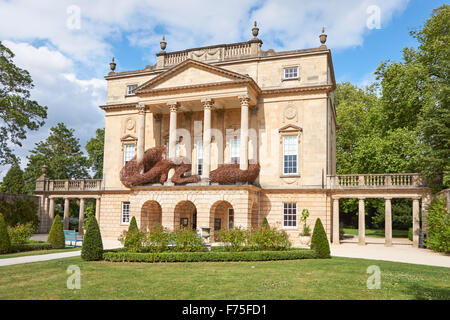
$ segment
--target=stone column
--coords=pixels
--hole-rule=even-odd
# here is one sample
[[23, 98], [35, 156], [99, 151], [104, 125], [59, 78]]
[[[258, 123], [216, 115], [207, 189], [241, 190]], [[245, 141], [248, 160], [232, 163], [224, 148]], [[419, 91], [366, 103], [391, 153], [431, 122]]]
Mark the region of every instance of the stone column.
[[70, 205], [69, 198], [64, 198], [64, 221], [63, 226], [64, 230], [68, 230], [69, 228], [69, 207]]
[[391, 202], [391, 198], [385, 198], [385, 246], [390, 247], [388, 246], [392, 246], [392, 219]]
[[85, 199], [83, 198], [80, 199], [79, 217], [79, 221], [78, 232], [80, 233], [84, 233], [84, 227], [83, 229], [84, 219], [84, 215], [85, 203]]
[[214, 101], [210, 98], [206, 98], [201, 100], [204, 108], [204, 117], [203, 140], [203, 155], [202, 178], [203, 181], [209, 183], [209, 178], [211, 162], [211, 111]]
[[136, 159], [139, 164], [143, 159], [144, 158], [145, 146], [145, 105], [140, 103], [139, 103], [137, 107], [138, 111], [139, 111], [138, 120], [138, 135], [137, 148]]
[[49, 216], [51, 224], [53, 223], [54, 217], [54, 200], [56, 199], [52, 198], [49, 198]]
[[[427, 235], [428, 233], [427, 222], [427, 218], [428, 214], [427, 207], [429, 205], [430, 199], [430, 194], [424, 194], [422, 198], [422, 206], [421, 210], [422, 214], [422, 229], [423, 233]], [[449, 204], [450, 202], [446, 203]]]
[[241, 117], [240, 140], [240, 170], [248, 170], [248, 138], [249, 116], [249, 103], [250, 99], [248, 95], [239, 96], [241, 107]]
[[101, 205], [100, 197], [96, 198], [96, 203], [95, 216], [98, 223], [99, 225], [100, 223], [100, 203]]
[[168, 158], [170, 159], [174, 159], [176, 155], [176, 137], [177, 123], [177, 119], [178, 103], [174, 102], [170, 102], [172, 103], [168, 103], [168, 105], [170, 109], [170, 117], [169, 138], [169, 145]]
[[413, 198], [412, 210], [413, 212], [413, 247], [418, 248], [419, 244], [420, 221], [419, 212], [419, 198]]
[[338, 245], [340, 244], [339, 235], [339, 198], [333, 198], [333, 229], [332, 244], [334, 245]]
[[365, 198], [359, 198], [359, 207], [358, 226], [358, 244], [361, 245], [365, 245]]

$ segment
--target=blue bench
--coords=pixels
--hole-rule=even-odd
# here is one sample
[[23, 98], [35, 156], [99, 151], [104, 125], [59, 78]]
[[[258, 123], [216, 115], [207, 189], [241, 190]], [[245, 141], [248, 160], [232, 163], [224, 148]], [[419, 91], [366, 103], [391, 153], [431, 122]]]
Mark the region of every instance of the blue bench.
[[77, 235], [76, 231], [74, 230], [64, 230], [64, 234], [65, 242], [70, 242], [70, 245], [65, 245], [68, 247], [76, 247], [78, 241], [79, 242], [83, 243], [83, 235]]

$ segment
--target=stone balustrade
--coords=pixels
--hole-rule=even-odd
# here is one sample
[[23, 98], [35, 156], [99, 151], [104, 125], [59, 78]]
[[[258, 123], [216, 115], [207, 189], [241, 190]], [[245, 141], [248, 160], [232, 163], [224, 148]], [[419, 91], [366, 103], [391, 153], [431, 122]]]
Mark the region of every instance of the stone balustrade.
[[103, 189], [102, 183], [102, 179], [86, 179], [64, 180], [52, 180], [46, 179], [45, 182], [40, 184], [36, 186], [36, 191], [44, 191], [48, 192], [59, 191], [98, 191]]
[[417, 173], [407, 173], [405, 174], [356, 174], [342, 175], [330, 176], [330, 187], [333, 188], [405, 188], [423, 187], [421, 175]]

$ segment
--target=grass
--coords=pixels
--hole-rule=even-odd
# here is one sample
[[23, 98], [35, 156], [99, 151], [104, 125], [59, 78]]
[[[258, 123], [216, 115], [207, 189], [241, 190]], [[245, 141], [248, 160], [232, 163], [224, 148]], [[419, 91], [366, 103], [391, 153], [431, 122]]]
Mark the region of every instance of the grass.
[[[450, 299], [450, 274], [447, 268], [358, 259], [342, 258], [263, 262], [197, 263], [158, 263], [154, 264], [138, 263], [85, 262], [78, 257], [70, 258], [28, 264], [0, 267], [0, 299], [170, 299], [338, 299]], [[81, 271], [81, 290], [68, 290], [66, 284], [69, 276], [66, 272], [69, 265], [78, 265]], [[369, 265], [378, 265], [381, 270], [381, 289], [367, 290], [366, 283], [369, 276], [366, 272]]]
[[72, 251], [81, 250], [81, 247], [78, 247], [74, 248], [56, 249], [42, 250], [26, 251], [8, 254], [4, 254], [0, 255], [0, 259], [14, 258], [18, 257], [29, 256], [40, 255], [56, 253]]
[[[385, 230], [383, 229], [366, 229], [365, 231], [365, 235], [380, 238], [384, 238], [385, 236]], [[408, 238], [408, 230], [392, 230], [392, 237], [395, 238]], [[358, 235], [358, 229], [344, 228], [344, 230], [345, 234], [356, 235]]]

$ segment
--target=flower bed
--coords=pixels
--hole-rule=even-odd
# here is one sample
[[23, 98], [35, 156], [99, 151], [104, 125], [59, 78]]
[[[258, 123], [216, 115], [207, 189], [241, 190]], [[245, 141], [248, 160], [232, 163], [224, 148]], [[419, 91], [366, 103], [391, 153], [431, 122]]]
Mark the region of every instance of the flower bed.
[[118, 251], [106, 251], [102, 254], [105, 261], [116, 262], [145, 262], [149, 263], [162, 262], [219, 262], [242, 261], [262, 261], [285, 260], [312, 259], [316, 258], [314, 251], [307, 249], [291, 249], [293, 250], [277, 251], [247, 251], [235, 252], [221, 251], [199, 252], [172, 252], [150, 253], [141, 253]]

